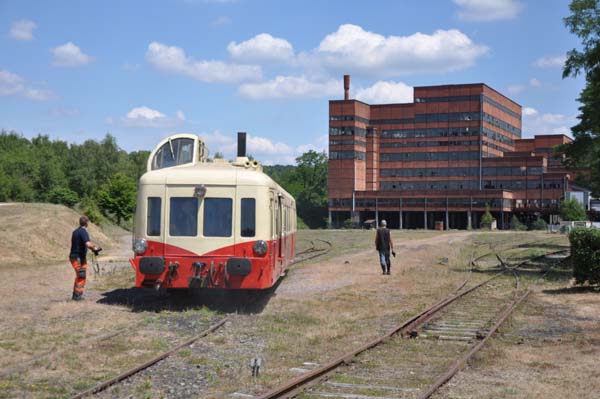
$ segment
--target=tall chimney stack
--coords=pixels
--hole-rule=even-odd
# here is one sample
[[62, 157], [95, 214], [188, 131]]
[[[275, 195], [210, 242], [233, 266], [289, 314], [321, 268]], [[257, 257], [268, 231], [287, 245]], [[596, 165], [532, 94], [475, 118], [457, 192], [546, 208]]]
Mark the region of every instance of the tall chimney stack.
[[344, 75], [344, 100], [349, 100], [350, 79], [350, 75]]
[[237, 157], [246, 157], [246, 132], [238, 132], [238, 140], [237, 153]]

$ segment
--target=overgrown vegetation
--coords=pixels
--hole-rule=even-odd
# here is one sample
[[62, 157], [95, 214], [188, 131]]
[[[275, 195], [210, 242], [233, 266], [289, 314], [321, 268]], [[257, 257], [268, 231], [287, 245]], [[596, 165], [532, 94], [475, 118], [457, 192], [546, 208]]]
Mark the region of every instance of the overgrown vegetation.
[[481, 219], [481, 227], [486, 229], [490, 229], [491, 228], [494, 221], [494, 219], [490, 211], [490, 207], [488, 203], [486, 203], [486, 209]]
[[560, 209], [560, 215], [563, 220], [570, 221], [582, 221], [587, 220], [587, 215], [585, 210], [581, 204], [575, 199], [566, 199], [561, 202]]
[[0, 202], [10, 201], [21, 202], [49, 202], [78, 208], [82, 213], [87, 214], [93, 222], [97, 223], [106, 218], [120, 224], [131, 217], [135, 204], [136, 182], [145, 170], [148, 151], [127, 152], [119, 148], [114, 137], [108, 134], [100, 141], [88, 140], [81, 144], [72, 144], [59, 140], [51, 140], [45, 135], [40, 135], [30, 140], [14, 132], [9, 132], [2, 130], [0, 134]]
[[310, 228], [321, 228], [326, 226], [327, 210], [327, 182], [328, 160], [327, 155], [323, 152], [319, 153], [313, 150], [311, 150], [296, 158], [297, 166], [285, 165], [265, 166], [264, 171], [269, 175], [288, 192], [295, 197], [297, 204], [297, 214], [304, 224]]
[[516, 215], [513, 215], [510, 222], [510, 226], [511, 230], [519, 231], [523, 231], [527, 230], [527, 226], [520, 221]]
[[573, 266], [573, 274], [576, 284], [583, 284], [587, 282], [592, 285], [600, 284], [600, 230], [596, 229], [576, 228], [569, 233], [569, 240], [571, 244], [571, 254]]

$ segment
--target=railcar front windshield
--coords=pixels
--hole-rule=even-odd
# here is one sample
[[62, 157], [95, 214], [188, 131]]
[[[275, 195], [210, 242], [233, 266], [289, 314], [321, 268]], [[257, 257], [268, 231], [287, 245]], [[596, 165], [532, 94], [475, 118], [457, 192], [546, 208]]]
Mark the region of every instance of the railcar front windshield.
[[166, 143], [156, 152], [152, 161], [152, 170], [160, 169], [189, 163], [193, 161], [194, 140], [190, 138], [178, 138], [176, 139], [170, 140]]

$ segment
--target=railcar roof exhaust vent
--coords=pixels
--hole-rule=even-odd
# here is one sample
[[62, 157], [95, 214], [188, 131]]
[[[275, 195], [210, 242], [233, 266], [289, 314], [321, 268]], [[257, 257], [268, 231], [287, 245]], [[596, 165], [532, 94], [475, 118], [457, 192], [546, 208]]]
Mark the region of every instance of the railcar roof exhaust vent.
[[246, 157], [246, 132], [238, 132], [238, 140], [237, 157]]

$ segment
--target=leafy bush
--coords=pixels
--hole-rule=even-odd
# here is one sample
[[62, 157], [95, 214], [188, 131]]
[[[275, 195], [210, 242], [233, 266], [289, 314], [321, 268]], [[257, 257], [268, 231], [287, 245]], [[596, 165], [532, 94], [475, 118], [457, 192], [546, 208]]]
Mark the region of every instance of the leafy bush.
[[596, 229], [576, 228], [569, 233], [569, 240], [571, 244], [571, 255], [573, 267], [573, 274], [576, 284], [583, 284], [587, 281], [590, 285], [600, 284], [600, 230]]
[[566, 199], [561, 202], [560, 207], [560, 215], [563, 220], [570, 221], [582, 221], [587, 220], [587, 215], [585, 210], [583, 206], [575, 199]]
[[92, 223], [97, 224], [102, 224], [104, 218], [101, 213], [99, 207], [93, 199], [89, 197], [84, 197], [82, 201], [80, 202], [79, 206], [81, 213], [87, 216]]
[[533, 230], [547, 230], [547, 224], [545, 220], [541, 218], [538, 218], [537, 220], [532, 223], [531, 228]]
[[533, 230], [537, 230], [544, 231], [548, 230], [548, 223], [542, 218], [540, 218], [538, 219], [532, 223], [531, 228]]
[[486, 203], [486, 210], [484, 214], [481, 219], [481, 227], [484, 228], [491, 228], [492, 222], [493, 224], [494, 219], [491, 213], [490, 214], [490, 209], [489, 204]]
[[527, 230], [527, 226], [520, 221], [516, 215], [513, 215], [510, 222], [511, 230], [519, 231], [523, 231]]
[[343, 223], [343, 228], [346, 229], [351, 229], [353, 228], [353, 224], [351, 219], [345, 219]]
[[48, 194], [48, 200], [52, 203], [65, 205], [69, 207], [73, 207], [79, 200], [77, 193], [65, 187], [54, 187]]

